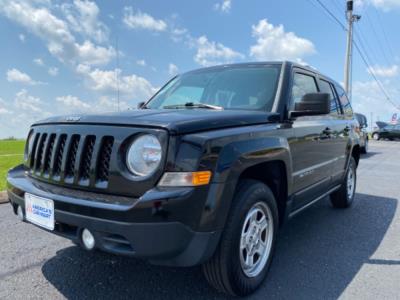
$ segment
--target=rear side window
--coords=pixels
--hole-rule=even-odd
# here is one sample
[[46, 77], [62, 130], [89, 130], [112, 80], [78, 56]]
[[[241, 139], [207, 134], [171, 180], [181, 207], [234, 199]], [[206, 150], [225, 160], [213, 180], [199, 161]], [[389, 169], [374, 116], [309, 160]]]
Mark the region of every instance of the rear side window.
[[319, 83], [320, 88], [320, 92], [324, 93], [328, 93], [330, 96], [330, 101], [331, 105], [330, 112], [331, 110], [331, 115], [338, 115], [342, 112], [340, 112], [340, 108], [338, 105], [336, 97], [332, 89], [332, 87], [330, 83], [324, 80], [320, 80]]
[[338, 94], [340, 103], [342, 107], [344, 114], [350, 116], [353, 114], [353, 111], [350, 103], [344, 90], [341, 86], [337, 85], [335, 85], [336, 90]]
[[292, 98], [294, 103], [296, 103], [300, 102], [303, 96], [308, 93], [317, 93], [318, 91], [316, 84], [315, 78], [312, 76], [300, 73], [295, 73], [294, 76], [294, 81], [292, 91]]

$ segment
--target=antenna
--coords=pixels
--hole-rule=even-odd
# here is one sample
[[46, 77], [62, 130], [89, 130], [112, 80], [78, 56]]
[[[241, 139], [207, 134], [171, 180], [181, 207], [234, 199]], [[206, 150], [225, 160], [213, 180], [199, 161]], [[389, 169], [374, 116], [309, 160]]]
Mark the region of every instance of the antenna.
[[117, 105], [118, 113], [120, 110], [120, 90], [119, 73], [120, 72], [119, 65], [119, 57], [118, 40], [118, 34], [116, 34], [116, 68], [115, 73], [117, 85]]

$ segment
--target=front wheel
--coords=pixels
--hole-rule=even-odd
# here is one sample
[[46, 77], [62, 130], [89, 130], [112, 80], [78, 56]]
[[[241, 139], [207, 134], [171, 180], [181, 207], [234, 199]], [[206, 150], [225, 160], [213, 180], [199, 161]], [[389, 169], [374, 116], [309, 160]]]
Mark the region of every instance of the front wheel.
[[380, 136], [379, 133], [374, 133], [372, 137], [373, 137], [374, 140], [380, 140]]
[[356, 174], [356, 163], [355, 158], [351, 157], [346, 175], [342, 184], [340, 188], [336, 191], [330, 195], [331, 202], [334, 207], [339, 208], [347, 208], [351, 206], [353, 202], [355, 195], [357, 177]]
[[272, 260], [278, 226], [278, 210], [274, 196], [270, 189], [264, 184], [258, 181], [252, 180], [244, 180], [240, 182], [238, 190], [232, 204], [231, 210], [218, 247], [212, 258], [203, 265], [203, 271], [207, 280], [212, 286], [221, 291], [232, 296], [243, 296], [248, 295], [255, 291], [261, 284], [266, 276]]

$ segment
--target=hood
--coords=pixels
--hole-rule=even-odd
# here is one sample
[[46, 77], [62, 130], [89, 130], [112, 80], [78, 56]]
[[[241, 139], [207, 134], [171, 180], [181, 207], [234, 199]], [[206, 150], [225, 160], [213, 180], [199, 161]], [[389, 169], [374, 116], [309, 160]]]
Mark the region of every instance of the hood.
[[172, 134], [181, 134], [232, 127], [241, 126], [253, 125], [273, 122], [279, 120], [279, 114], [259, 111], [223, 110], [191, 109], [167, 109], [159, 110], [144, 109], [140, 110], [133, 110], [119, 113], [115, 113], [92, 115], [75, 115], [54, 117], [37, 122], [33, 125], [52, 124], [91, 124], [118, 125], [144, 127], [163, 128], [168, 130]]

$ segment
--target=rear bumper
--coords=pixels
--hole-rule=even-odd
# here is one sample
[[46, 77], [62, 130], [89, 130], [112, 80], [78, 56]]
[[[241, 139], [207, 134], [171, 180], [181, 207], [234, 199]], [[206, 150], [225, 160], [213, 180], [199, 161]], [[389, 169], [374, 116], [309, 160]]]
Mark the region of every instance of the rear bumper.
[[[8, 197], [16, 213], [16, 207], [21, 206], [25, 212], [24, 193], [26, 192], [54, 200], [55, 213], [55, 230], [50, 232], [72, 240], [76, 243], [81, 244], [80, 236], [83, 229], [87, 228], [92, 232], [96, 240], [96, 248], [111, 253], [145, 258], [156, 264], [180, 266], [190, 266], [199, 264], [205, 261], [213, 254], [220, 237], [220, 231], [202, 232], [194, 231], [189, 225], [177, 220], [169, 220], [167, 212], [163, 210], [162, 205], [163, 201], [179, 202], [186, 201], [191, 198], [194, 189], [183, 189], [164, 191], [153, 191], [147, 199], [130, 199], [124, 198], [116, 199], [111, 197], [113, 201], [107, 201], [107, 196], [99, 196], [98, 202], [88, 198], [88, 194], [70, 190], [72, 196], [62, 189], [58, 193], [54, 193], [51, 186], [44, 185], [29, 178], [22, 167], [18, 167], [8, 173]], [[136, 219], [141, 219], [141, 222], [136, 222]]]

